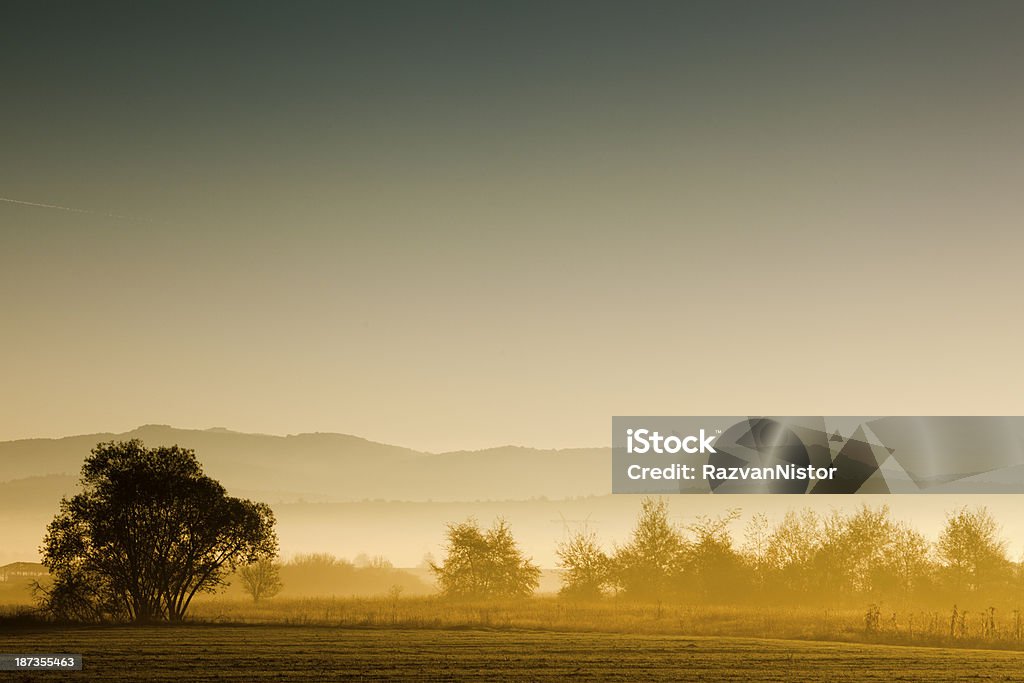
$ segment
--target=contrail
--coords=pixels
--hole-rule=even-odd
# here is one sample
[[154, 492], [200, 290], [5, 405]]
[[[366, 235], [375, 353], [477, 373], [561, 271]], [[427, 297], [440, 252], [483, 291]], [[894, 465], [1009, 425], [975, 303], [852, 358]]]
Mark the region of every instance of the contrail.
[[52, 204], [43, 203], [20, 200], [6, 197], [0, 197], [0, 202], [4, 202], [14, 204], [40, 208], [55, 209], [69, 212], [101, 216], [112, 218], [137, 222], [154, 223], [154, 221], [147, 219], [138, 217], [84, 209]]

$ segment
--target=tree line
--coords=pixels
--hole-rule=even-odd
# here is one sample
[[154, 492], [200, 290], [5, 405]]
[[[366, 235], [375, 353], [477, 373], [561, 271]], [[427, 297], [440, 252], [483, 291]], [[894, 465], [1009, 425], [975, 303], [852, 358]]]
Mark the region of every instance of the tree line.
[[[982, 600], [986, 606], [1024, 598], [1024, 566], [1011, 560], [997, 520], [984, 508], [960, 508], [949, 513], [935, 543], [907, 524], [894, 520], [886, 506], [820, 514], [808, 509], [789, 512], [774, 525], [761, 512], [748, 519], [739, 542], [733, 536], [740, 510], [713, 517], [700, 514], [684, 524], [672, 521], [665, 498], [644, 498], [631, 537], [607, 550], [593, 532], [581, 531], [567, 537], [555, 548], [566, 597], [595, 600], [612, 594], [635, 600], [751, 604], [779, 601], [834, 604], [887, 601], [919, 605]], [[228, 496], [222, 485], [205, 475], [193, 451], [175, 446], [148, 449], [138, 440], [98, 444], [84, 462], [78, 495], [63, 499], [42, 543], [43, 562], [54, 580], [47, 586], [37, 586], [43, 608], [57, 618], [80, 621], [181, 621], [196, 595], [221, 589], [235, 574], [255, 601], [274, 596], [282, 587], [274, 516], [268, 505]], [[538, 586], [542, 570], [521, 551], [508, 524], [500, 518], [487, 530], [472, 519], [447, 525], [444, 560], [430, 564], [442, 596], [461, 599], [513, 598], [531, 595]], [[300, 585], [333, 584], [353, 573], [355, 566], [323, 554], [297, 558], [286, 567]], [[378, 573], [396, 572], [381, 558], [366, 561]], [[396, 596], [404, 588], [396, 582], [391, 589]]]
[[[985, 508], [961, 508], [950, 512], [935, 543], [907, 524], [893, 519], [886, 505], [875, 508], [864, 505], [852, 513], [819, 514], [809, 509], [789, 512], [775, 525], [762, 513], [754, 514], [746, 523], [740, 542], [732, 537], [739, 509], [716, 517], [699, 515], [687, 523], [672, 522], [665, 499], [644, 498], [631, 538], [606, 550], [592, 531], [578, 531], [561, 542], [556, 550], [563, 583], [561, 593], [572, 598], [597, 599], [610, 594], [643, 601], [671, 600], [728, 604], [755, 604], [773, 602], [840, 604], [882, 601], [904, 604], [947, 604], [959, 600], [976, 600], [989, 604], [1021, 599], [1024, 588], [1024, 567], [1010, 560], [998, 523]], [[446, 561], [434, 567], [442, 593], [454, 597], [505, 597], [529, 595], [537, 588], [540, 571], [516, 546], [506, 523], [500, 519], [489, 532], [482, 532], [474, 520], [448, 526]]]
[[241, 566], [235, 576], [246, 594], [256, 602], [273, 597], [286, 588], [294, 595], [312, 596], [357, 595], [365, 596], [387, 594], [423, 595], [431, 592], [431, 587], [412, 572], [396, 568], [386, 558], [379, 556], [369, 557], [362, 553], [350, 561], [327, 553], [297, 554], [285, 563], [271, 558], [264, 558], [253, 564]]

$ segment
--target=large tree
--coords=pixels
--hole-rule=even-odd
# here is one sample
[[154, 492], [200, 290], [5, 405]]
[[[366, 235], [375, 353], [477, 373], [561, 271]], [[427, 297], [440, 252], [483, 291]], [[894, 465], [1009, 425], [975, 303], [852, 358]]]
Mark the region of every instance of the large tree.
[[99, 443], [84, 463], [80, 482], [82, 492], [61, 501], [60, 511], [48, 528], [42, 547], [43, 561], [54, 577], [54, 583], [44, 596], [45, 605], [58, 616], [83, 619], [145, 621], [182, 619], [196, 593], [215, 591], [235, 568], [276, 555], [277, 547], [273, 514], [267, 505], [228, 496], [223, 486], [203, 473], [194, 451], [173, 446], [147, 449], [141, 441]]

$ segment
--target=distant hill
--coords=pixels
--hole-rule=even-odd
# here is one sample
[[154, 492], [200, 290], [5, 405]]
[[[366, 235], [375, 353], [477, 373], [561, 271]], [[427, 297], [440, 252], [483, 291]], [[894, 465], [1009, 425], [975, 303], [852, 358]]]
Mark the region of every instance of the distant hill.
[[77, 487], [77, 477], [68, 475], [46, 475], [48, 476], [31, 477], [4, 482], [0, 482], [0, 512], [45, 510], [55, 512], [60, 498], [75, 491]]
[[280, 436], [240, 433], [222, 429], [186, 430], [160, 425], [147, 425], [123, 434], [101, 433], [54, 439], [31, 439], [0, 443], [0, 500], [9, 495], [28, 504], [66, 491], [77, 477], [83, 460], [98, 442], [139, 438], [150, 446], [175, 444], [195, 450], [207, 473], [224, 483], [233, 494], [254, 497], [271, 502], [307, 501], [316, 502], [373, 500], [446, 501], [524, 500], [537, 497], [562, 498], [610, 493], [610, 448], [547, 450], [509, 446], [484, 450], [433, 454], [374, 442], [351, 435], [320, 433]]

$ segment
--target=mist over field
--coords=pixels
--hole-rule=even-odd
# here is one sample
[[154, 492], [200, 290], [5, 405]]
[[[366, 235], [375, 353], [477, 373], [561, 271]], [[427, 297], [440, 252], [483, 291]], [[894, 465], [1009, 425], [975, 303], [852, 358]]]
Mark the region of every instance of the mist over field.
[[[223, 483], [231, 494], [269, 503], [275, 512], [283, 559], [309, 553], [327, 553], [346, 559], [381, 556], [397, 567], [423, 567], [425, 557], [438, 558], [442, 552], [446, 525], [473, 517], [487, 527], [497, 517], [505, 518], [527, 556], [549, 571], [556, 567], [555, 547], [568, 535], [583, 530], [594, 532], [606, 550], [627, 540], [635, 524], [641, 496], [611, 495], [610, 448], [545, 450], [522, 447], [500, 447], [479, 451], [429, 453], [372, 442], [355, 436], [336, 434], [269, 435], [240, 433], [222, 429], [186, 430], [152, 424], [121, 434], [102, 433], [55, 439], [36, 439], [0, 443], [0, 521], [6, 540], [0, 547], [0, 563], [36, 561], [45, 526], [56, 513], [61, 496], [75, 492], [82, 461], [99, 441], [141, 438], [147, 445], [176, 444], [195, 450], [206, 472]], [[942, 495], [866, 496], [672, 495], [669, 508], [673, 519], [683, 524], [699, 514], [716, 516], [738, 507], [743, 515], [731, 525], [734, 537], [741, 538], [744, 523], [755, 513], [765, 513], [771, 521], [779, 521], [788, 510], [851, 511], [862, 505], [888, 505], [894, 518], [908, 523], [932, 540], [936, 539], [948, 513], [963, 506], [984, 505], [1000, 521], [1013, 559], [1024, 549], [1024, 522], [1018, 513], [1023, 496]], [[541, 590], [557, 590], [557, 576], [551, 573]]]

